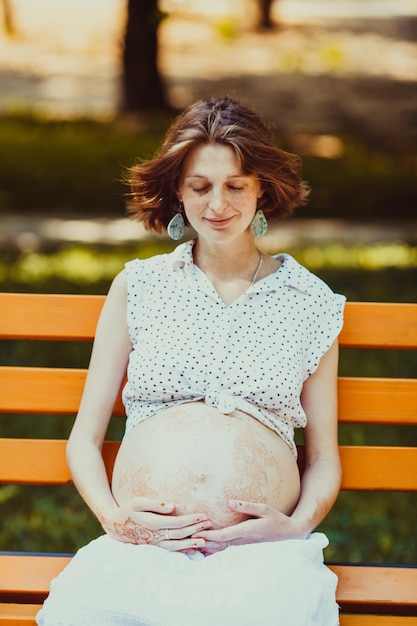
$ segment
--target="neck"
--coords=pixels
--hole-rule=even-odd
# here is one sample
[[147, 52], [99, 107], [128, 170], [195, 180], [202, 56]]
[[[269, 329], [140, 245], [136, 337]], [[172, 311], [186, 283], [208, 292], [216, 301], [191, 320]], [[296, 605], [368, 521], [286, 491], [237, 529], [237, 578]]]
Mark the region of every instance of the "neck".
[[194, 249], [194, 263], [214, 282], [218, 281], [229, 282], [235, 280], [240, 280], [248, 282], [252, 282], [259, 265], [261, 254], [256, 247], [252, 237], [246, 246], [211, 246], [197, 239]]

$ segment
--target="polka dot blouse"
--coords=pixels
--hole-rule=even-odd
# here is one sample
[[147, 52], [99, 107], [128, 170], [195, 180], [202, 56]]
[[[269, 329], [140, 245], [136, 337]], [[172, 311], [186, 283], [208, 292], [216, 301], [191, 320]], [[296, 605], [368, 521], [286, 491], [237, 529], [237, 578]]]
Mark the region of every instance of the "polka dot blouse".
[[277, 255], [283, 263], [276, 272], [257, 282], [230, 305], [226, 306], [206, 276], [193, 262], [192, 251], [193, 241], [180, 245], [171, 253], [144, 260], [136, 259], [126, 264], [128, 291], [128, 329], [133, 346], [128, 365], [128, 380], [123, 391], [123, 400], [127, 415], [126, 432], [138, 423], [168, 407], [187, 402], [201, 400], [227, 414], [236, 409], [244, 411], [278, 433], [290, 446], [295, 456], [294, 428], [306, 426], [306, 416], [299, 400], [303, 383], [316, 369], [321, 358], [342, 329], [345, 297], [335, 293], [322, 281], [287, 254]]

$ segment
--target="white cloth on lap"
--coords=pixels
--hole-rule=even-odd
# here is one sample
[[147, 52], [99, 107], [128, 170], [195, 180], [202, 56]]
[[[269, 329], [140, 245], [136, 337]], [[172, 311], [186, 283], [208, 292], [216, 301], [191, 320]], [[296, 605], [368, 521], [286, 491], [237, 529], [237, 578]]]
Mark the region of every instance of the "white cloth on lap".
[[321, 533], [313, 533], [308, 539], [232, 546], [219, 553], [206, 557], [199, 552], [191, 557], [150, 545], [135, 545], [118, 542], [105, 535], [95, 540], [80, 550], [61, 574], [52, 582], [50, 595], [37, 617], [38, 626], [279, 626], [335, 626], [339, 623], [335, 592], [338, 578], [323, 564], [323, 548], [329, 544], [326, 536]]

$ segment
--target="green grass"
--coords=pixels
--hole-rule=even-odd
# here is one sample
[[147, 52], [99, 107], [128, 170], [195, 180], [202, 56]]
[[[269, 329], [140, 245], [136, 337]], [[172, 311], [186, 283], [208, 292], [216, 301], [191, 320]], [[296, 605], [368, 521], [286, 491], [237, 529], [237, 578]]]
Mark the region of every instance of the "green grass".
[[[98, 245], [68, 245], [49, 252], [31, 251], [21, 253], [14, 251], [0, 251], [0, 280], [4, 291], [82, 291], [94, 293], [106, 292], [112, 279], [123, 267], [126, 261], [134, 257], [146, 258], [162, 252], [169, 252], [175, 247], [175, 243], [167, 239], [148, 239], [137, 245], [102, 246]], [[289, 249], [299, 262], [329, 281], [331, 285], [344, 293], [351, 299], [385, 301], [414, 301], [416, 297], [415, 280], [417, 269], [417, 247], [404, 243], [368, 245], [350, 245], [332, 244]], [[391, 273], [398, 274], [402, 289], [386, 283], [384, 277]], [[394, 295], [389, 290], [396, 290]]]
[[[29, 116], [0, 117], [0, 212], [40, 212], [50, 215], [76, 215], [119, 216], [124, 214], [126, 188], [120, 181], [123, 171], [137, 159], [149, 159], [155, 154], [172, 118], [161, 116], [149, 119], [142, 129], [120, 122], [103, 122], [87, 120], [56, 121]], [[417, 179], [415, 175], [416, 154], [403, 151], [394, 153], [366, 144], [361, 138], [340, 137], [343, 150], [338, 158], [304, 157], [303, 177], [310, 182], [313, 191], [308, 207], [298, 210], [297, 215], [304, 217], [331, 217], [365, 219], [414, 218], [417, 198]], [[292, 150], [292, 137], [281, 137], [282, 147]]]
[[124, 169], [132, 165], [137, 157], [148, 159], [154, 155], [166, 126], [166, 120], [156, 119], [146, 131], [138, 132], [122, 124], [91, 121], [53, 121], [27, 117], [0, 118], [0, 212], [22, 211], [29, 213], [38, 211], [52, 215], [69, 213], [74, 214], [123, 215], [125, 211], [125, 195], [127, 190], [121, 182]]

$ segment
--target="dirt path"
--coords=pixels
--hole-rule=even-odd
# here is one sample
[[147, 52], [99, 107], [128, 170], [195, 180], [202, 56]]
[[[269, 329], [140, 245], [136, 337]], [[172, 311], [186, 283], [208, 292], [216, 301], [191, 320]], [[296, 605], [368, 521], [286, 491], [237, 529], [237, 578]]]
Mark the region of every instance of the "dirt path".
[[[272, 120], [280, 132], [318, 134], [359, 133], [392, 149], [412, 147], [417, 140], [417, 15], [363, 18], [310, 16], [295, 18], [284, 11], [283, 18], [277, 11], [293, 4], [284, 0], [277, 3], [275, 19], [281, 22], [272, 33], [256, 33], [249, 26], [254, 18], [246, 11], [251, 0], [242, 0], [238, 6], [246, 8], [237, 12], [235, 0], [210, 3], [164, 0], [161, 4], [172, 12], [160, 29], [160, 63], [171, 102], [180, 108], [196, 98], [227, 93], [243, 99]], [[52, 0], [34, 3], [29, 0], [14, 0], [18, 33], [14, 39], [0, 33], [0, 111], [32, 108], [60, 116], [85, 115], [112, 116], [117, 108], [120, 42], [123, 25], [123, 2], [114, 0], [86, 3], [76, 0], [58, 4]]]
[[[354, 133], [394, 149], [412, 148], [417, 143], [417, 16], [368, 19], [334, 18], [310, 19], [309, 23], [282, 23], [271, 33], [258, 33], [238, 27], [229, 41], [219, 36], [222, 23], [218, 24], [216, 32], [210, 23], [202, 24], [195, 16], [167, 22], [162, 40], [161, 64], [174, 102], [181, 107], [196, 98], [228, 93], [244, 99], [273, 121], [279, 132], [322, 134]], [[181, 32], [183, 36], [180, 45], [178, 37]]]

